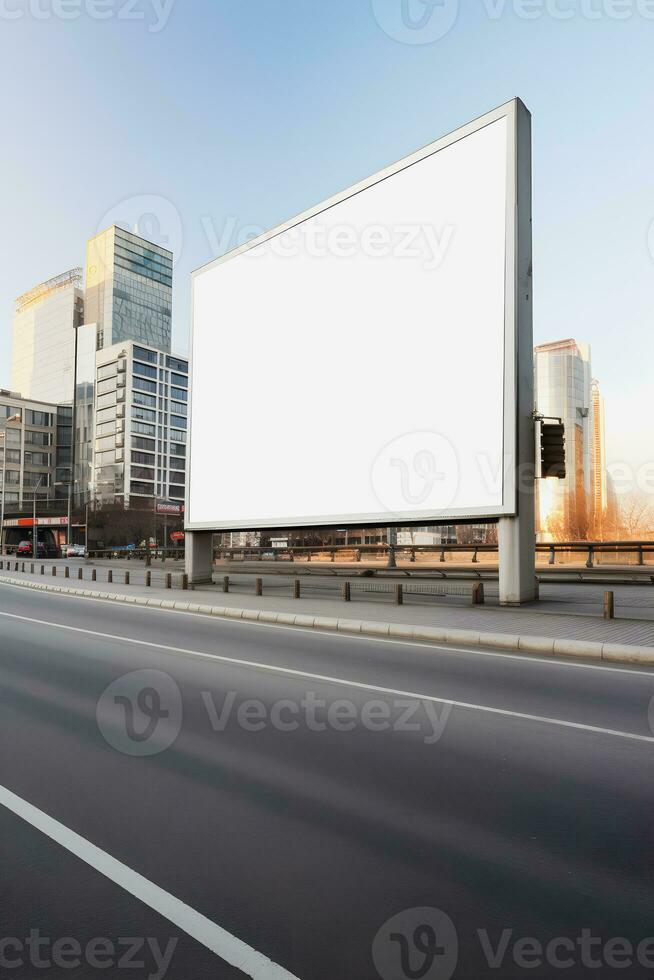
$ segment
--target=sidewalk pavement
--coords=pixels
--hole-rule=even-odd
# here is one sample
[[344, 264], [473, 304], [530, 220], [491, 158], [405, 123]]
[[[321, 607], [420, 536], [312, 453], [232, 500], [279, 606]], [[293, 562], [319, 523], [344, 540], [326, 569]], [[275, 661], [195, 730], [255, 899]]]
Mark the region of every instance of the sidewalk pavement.
[[[336, 630], [338, 621], [360, 624], [353, 632], [362, 632], [361, 624], [377, 624], [376, 634], [387, 633], [387, 626], [402, 627], [407, 636], [411, 629], [431, 631], [433, 641], [527, 649], [522, 638], [537, 638], [540, 652], [562, 652], [566, 641], [571, 655], [578, 654], [601, 658], [601, 645], [649, 648], [647, 655], [654, 662], [654, 621], [630, 618], [606, 621], [598, 615], [567, 614], [538, 611], [538, 604], [531, 604], [530, 608], [508, 609], [490, 606], [462, 606], [447, 598], [442, 604], [399, 605], [358, 599], [349, 603], [336, 599], [311, 595], [298, 600], [280, 594], [257, 596], [240, 592], [225, 594], [217, 585], [197, 586], [193, 591], [183, 592], [179, 588], [167, 589], [158, 583], [149, 588], [142, 584], [91, 582], [86, 568], [84, 581], [77, 581], [71, 571], [71, 579], [18, 572], [0, 570], [0, 583], [23, 584], [56, 591], [121, 601], [130, 601], [180, 610], [227, 616], [231, 618], [265, 618], [268, 622], [275, 613], [289, 621], [298, 616], [304, 621], [297, 625], [308, 625], [307, 620], [329, 621]], [[454, 638], [443, 640], [444, 633], [451, 633]]]

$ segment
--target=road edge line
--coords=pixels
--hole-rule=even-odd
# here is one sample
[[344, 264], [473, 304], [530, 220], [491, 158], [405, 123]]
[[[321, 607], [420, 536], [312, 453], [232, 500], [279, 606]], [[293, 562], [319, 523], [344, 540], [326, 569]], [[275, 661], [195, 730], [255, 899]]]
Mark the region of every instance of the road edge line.
[[516, 653], [532, 653], [552, 658], [567, 657], [633, 665], [654, 665], [654, 647], [514, 634], [376, 622], [320, 616], [315, 617], [274, 611], [200, 605], [183, 601], [165, 600], [114, 593], [100, 592], [5, 577], [0, 574], [0, 583], [41, 591], [106, 601], [112, 601], [193, 614], [210, 615], [224, 619], [317, 630], [324, 632], [342, 633], [454, 646], [483, 646]]

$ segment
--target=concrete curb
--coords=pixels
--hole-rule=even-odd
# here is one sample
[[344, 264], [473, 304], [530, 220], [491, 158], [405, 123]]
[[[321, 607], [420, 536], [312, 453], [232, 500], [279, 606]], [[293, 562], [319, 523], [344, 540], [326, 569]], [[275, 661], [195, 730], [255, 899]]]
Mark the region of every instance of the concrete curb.
[[654, 665], [654, 647], [539, 637], [402, 624], [384, 623], [326, 617], [316, 617], [264, 610], [242, 609], [231, 607], [212, 606], [184, 601], [166, 600], [72, 588], [0, 576], [0, 583], [73, 596], [126, 603], [155, 608], [206, 615], [229, 619], [297, 627], [331, 632], [423, 642], [444, 645], [482, 646], [515, 653], [530, 653], [554, 657], [570, 657], [636, 665]]

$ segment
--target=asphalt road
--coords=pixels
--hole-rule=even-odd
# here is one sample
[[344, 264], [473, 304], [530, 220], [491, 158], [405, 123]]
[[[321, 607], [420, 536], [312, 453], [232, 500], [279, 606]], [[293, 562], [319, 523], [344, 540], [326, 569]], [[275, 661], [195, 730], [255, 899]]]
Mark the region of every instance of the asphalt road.
[[267, 627], [44, 594], [0, 585], [0, 977], [164, 977], [179, 980], [244, 977], [314, 980], [391, 980], [499, 977], [637, 977], [654, 975], [653, 831], [654, 673], [589, 664], [572, 664]]

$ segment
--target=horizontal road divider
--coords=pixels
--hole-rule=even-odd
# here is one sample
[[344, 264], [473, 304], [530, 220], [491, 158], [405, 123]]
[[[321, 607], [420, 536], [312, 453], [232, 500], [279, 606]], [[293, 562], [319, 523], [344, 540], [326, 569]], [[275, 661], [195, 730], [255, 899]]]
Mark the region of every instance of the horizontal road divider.
[[440, 646], [482, 647], [500, 651], [537, 654], [543, 656], [587, 659], [604, 662], [646, 666], [654, 666], [654, 647], [521, 635], [377, 622], [304, 615], [266, 610], [231, 608], [179, 601], [154, 599], [122, 593], [105, 593], [0, 576], [0, 583], [71, 596], [133, 604], [145, 607], [272, 625], [289, 626], [323, 631], [428, 643]]

